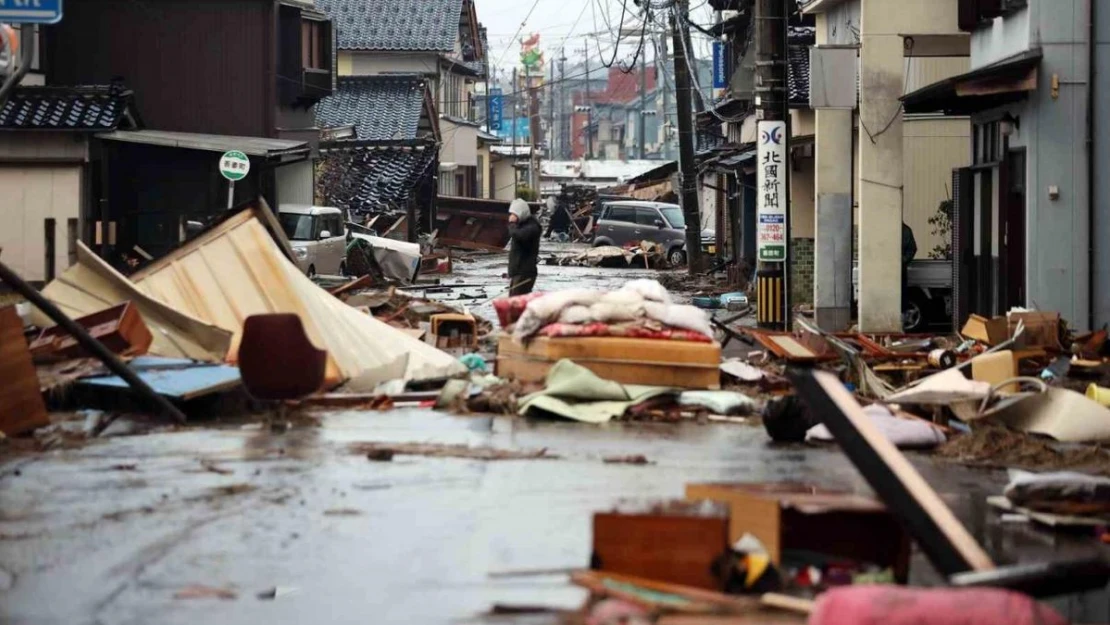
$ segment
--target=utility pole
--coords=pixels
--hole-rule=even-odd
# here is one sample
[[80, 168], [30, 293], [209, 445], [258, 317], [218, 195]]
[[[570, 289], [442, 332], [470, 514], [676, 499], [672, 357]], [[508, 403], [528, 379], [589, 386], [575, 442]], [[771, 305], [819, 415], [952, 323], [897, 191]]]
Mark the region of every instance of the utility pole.
[[656, 66], [661, 69], [658, 74], [662, 80], [662, 119], [660, 125], [662, 136], [662, 148], [664, 159], [670, 160], [672, 152], [670, 138], [668, 133], [669, 127], [668, 123], [671, 118], [670, 111], [670, 92], [665, 70], [669, 62], [668, 55], [666, 32], [660, 33], [660, 45], [658, 50], [660, 57], [656, 61]]
[[565, 55], [565, 50], [561, 48], [559, 62], [559, 105], [558, 109], [559, 149], [560, 149], [558, 158], [566, 160], [569, 151], [567, 150], [569, 133], [567, 131], [568, 123], [566, 108], [566, 86], [565, 63], [567, 59]]
[[756, 94], [758, 123], [757, 142], [760, 156], [757, 165], [757, 258], [760, 264], [757, 274], [758, 322], [761, 328], [789, 330], [792, 324], [790, 289], [790, 118], [786, 85], [787, 41], [788, 19], [785, 0], [755, 0], [756, 35]]
[[686, 247], [688, 270], [691, 276], [702, 272], [701, 237], [701, 225], [696, 183], [693, 114], [691, 108], [691, 83], [683, 43], [685, 19], [689, 5], [689, 0], [677, 0], [674, 9], [677, 14], [671, 16], [672, 37], [675, 49], [674, 56], [674, 70], [677, 104], [676, 109], [679, 140], [679, 174], [681, 191], [680, 196], [682, 208], [686, 223]]
[[583, 46], [583, 51], [585, 63], [586, 93], [586, 99], [585, 103], [587, 115], [586, 140], [587, 148], [585, 158], [588, 160], [593, 158], [592, 119], [592, 100], [590, 82], [590, 73], [589, 50], [588, 44]]
[[555, 63], [553, 59], [550, 66], [550, 81], [547, 92], [548, 102], [548, 132], [547, 153], [549, 156], [554, 154], [556, 139], [555, 99], [555, 90], [556, 86], [555, 73]]
[[539, 200], [540, 184], [539, 160], [538, 151], [539, 137], [541, 130], [540, 118], [539, 89], [538, 83], [544, 78], [541, 68], [538, 76], [534, 76], [526, 68], [525, 73], [525, 80], [527, 84], [529, 93], [530, 175], [530, 185], [536, 200]]
[[638, 142], [638, 158], [642, 160], [645, 158], [646, 109], [647, 103], [647, 88], [646, 84], [647, 76], [647, 64], [644, 59], [646, 56], [646, 49], [641, 51], [641, 60], [639, 69], [640, 77], [640, 101], [637, 130]]
[[[513, 117], [512, 122], [511, 134], [512, 140], [512, 155], [513, 161], [515, 164], [517, 141], [517, 134], [518, 100], [518, 95], [517, 68], [514, 66], [512, 74], [512, 80], [510, 93], [512, 105], [512, 113]], [[514, 165], [514, 196], [516, 195], [519, 184], [519, 172]]]

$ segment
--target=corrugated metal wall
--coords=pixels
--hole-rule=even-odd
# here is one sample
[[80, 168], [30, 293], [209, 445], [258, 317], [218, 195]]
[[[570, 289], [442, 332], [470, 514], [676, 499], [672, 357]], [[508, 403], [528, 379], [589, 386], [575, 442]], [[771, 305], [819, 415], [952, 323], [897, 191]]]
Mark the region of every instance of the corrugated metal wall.
[[970, 122], [965, 118], [909, 119], [904, 124], [904, 192], [903, 213], [905, 223], [913, 229], [918, 246], [918, 258], [928, 258], [931, 250], [941, 243], [941, 239], [932, 234], [933, 227], [928, 222], [929, 218], [935, 215], [940, 202], [951, 198], [952, 169], [970, 165]]
[[273, 4], [264, 0], [213, 0], [138, 2], [131, 0], [66, 0], [64, 21], [47, 30], [47, 67], [49, 84], [106, 84], [118, 77], [136, 93], [136, 106], [147, 128], [166, 130], [254, 136], [273, 136], [272, 120], [276, 99], [271, 63], [277, 49], [273, 41]]

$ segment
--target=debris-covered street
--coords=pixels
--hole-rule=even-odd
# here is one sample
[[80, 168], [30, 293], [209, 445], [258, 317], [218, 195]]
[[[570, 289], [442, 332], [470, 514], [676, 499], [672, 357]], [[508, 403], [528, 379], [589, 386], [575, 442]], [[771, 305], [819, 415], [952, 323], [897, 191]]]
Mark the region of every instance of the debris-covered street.
[[1093, 0], [0, 0], [0, 625], [76, 625], [361, 623], [515, 625], [1053, 625], [1110, 623], [1110, 176], [1103, 111], [1109, 110], [1110, 12]]

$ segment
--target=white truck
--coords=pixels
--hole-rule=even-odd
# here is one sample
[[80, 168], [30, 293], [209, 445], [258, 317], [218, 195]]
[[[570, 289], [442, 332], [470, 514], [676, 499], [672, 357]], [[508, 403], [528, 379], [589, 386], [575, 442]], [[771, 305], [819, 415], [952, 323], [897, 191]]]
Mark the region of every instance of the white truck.
[[[950, 260], [915, 260], [908, 266], [908, 306], [903, 312], [904, 331], [912, 333], [921, 332], [939, 326], [952, 326], [953, 284], [952, 264]], [[859, 297], [859, 277], [858, 260], [853, 265], [853, 303], [857, 306]]]

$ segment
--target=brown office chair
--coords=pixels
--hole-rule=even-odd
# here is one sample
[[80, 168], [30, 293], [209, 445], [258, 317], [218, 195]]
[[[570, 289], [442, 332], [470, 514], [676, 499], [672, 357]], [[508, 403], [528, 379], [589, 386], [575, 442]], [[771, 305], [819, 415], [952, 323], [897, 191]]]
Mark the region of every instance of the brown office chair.
[[239, 366], [243, 382], [250, 395], [260, 400], [285, 401], [299, 399], [319, 390], [324, 382], [328, 352], [318, 349], [309, 339], [299, 316], [288, 313], [252, 315], [245, 320], [239, 351]]

